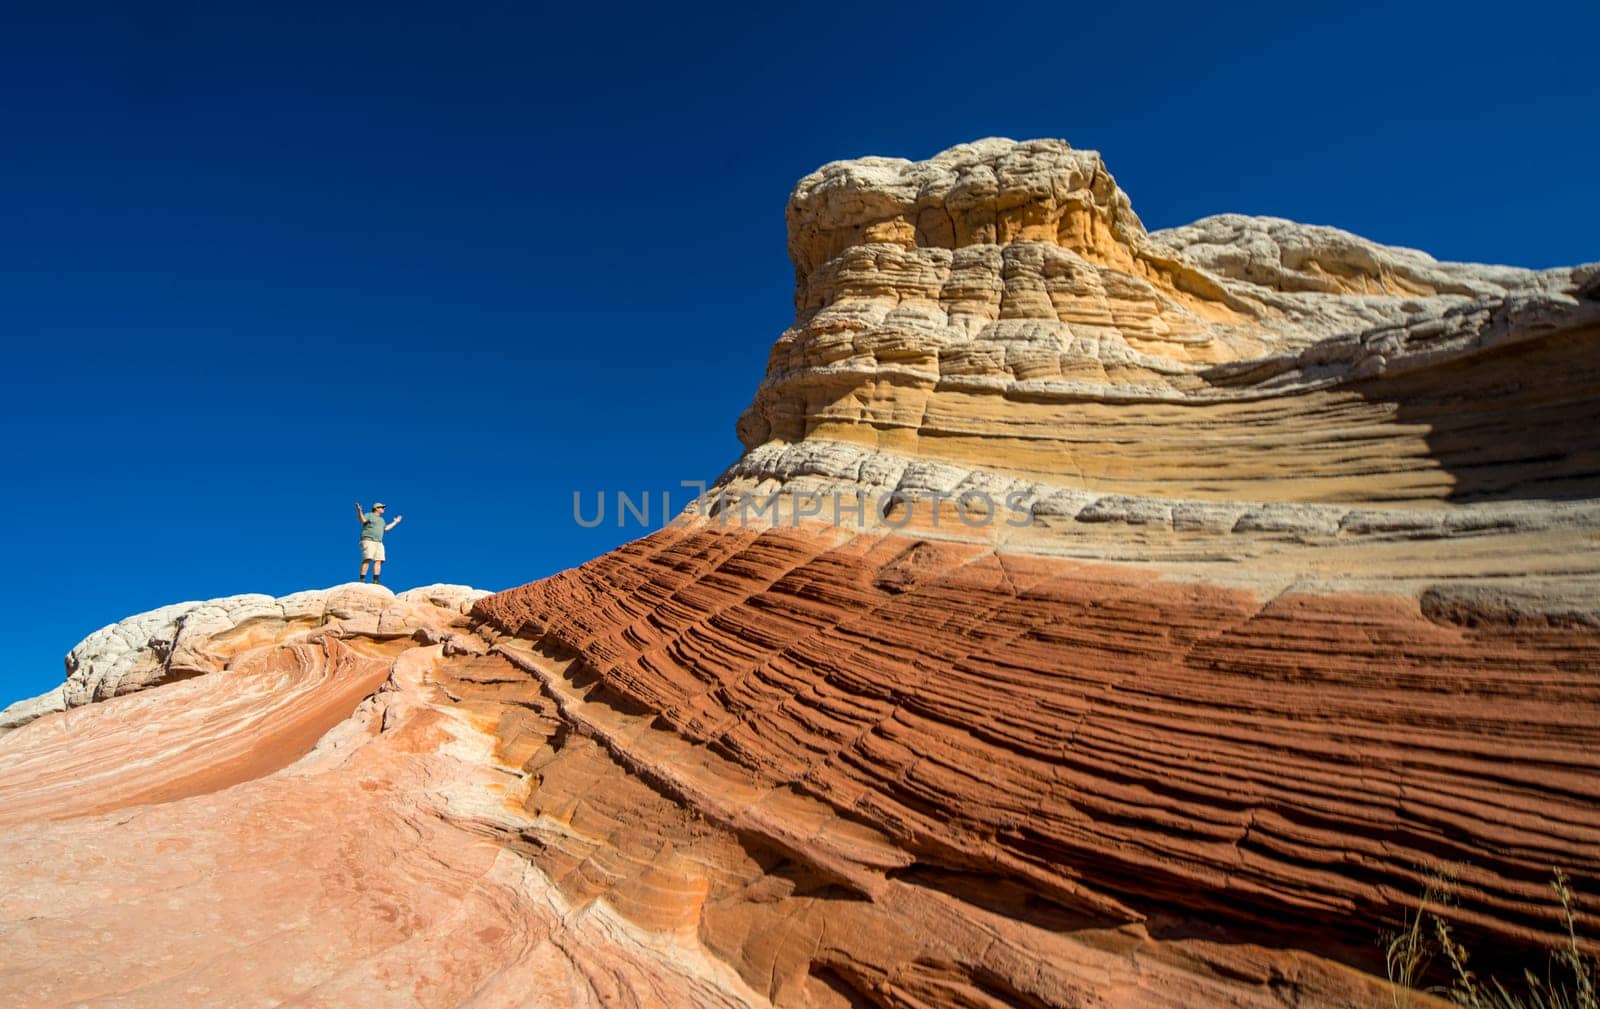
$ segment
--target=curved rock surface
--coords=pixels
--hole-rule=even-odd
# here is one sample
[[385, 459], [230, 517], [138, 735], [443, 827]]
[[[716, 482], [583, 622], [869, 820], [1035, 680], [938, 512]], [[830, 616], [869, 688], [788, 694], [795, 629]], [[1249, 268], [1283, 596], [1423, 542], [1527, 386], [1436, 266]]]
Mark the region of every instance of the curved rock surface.
[[[1140, 936], [1155, 957], [1170, 937], [1208, 937], [1317, 951], [1350, 963], [1370, 963], [1372, 940], [1443, 866], [1455, 869], [1457, 918], [1499, 948], [1558, 940], [1565, 932], [1547, 889], [1552, 864], [1591, 882], [1600, 870], [1600, 703], [1593, 621], [1479, 622], [1393, 595], [1289, 591], [1269, 596], [1115, 566], [1073, 563], [967, 544], [783, 530], [727, 532], [670, 529], [576, 570], [484, 600], [474, 612], [498, 629], [538, 643], [519, 665], [623, 698], [768, 789], [807, 795], [875, 843], [798, 844], [814, 867], [875, 898], [898, 883], [927, 889], [970, 911], [996, 903], [1022, 934], [1063, 921]], [[1000, 967], [968, 964], [945, 979], [953, 987]], [[812, 963], [858, 977], [861, 963]], [[1009, 989], [1023, 991], [1025, 976], [1000, 973]], [[895, 963], [876, 963], [871, 978], [893, 976]], [[1301, 965], [1297, 984], [1317, 973]]]
[[465, 707], [431, 703], [442, 645], [329, 630], [252, 650], [224, 671], [44, 717], [0, 739], [0, 858], [9, 884], [0, 899], [0, 928], [9, 954], [0, 981], [0, 1003], [22, 1006], [455, 1006], [736, 1006], [752, 1004], [727, 969], [706, 961], [691, 945], [641, 931], [602, 907], [575, 908], [517, 853], [519, 822], [499, 808], [509, 778], [494, 753], [492, 738]]
[[129, 617], [89, 635], [65, 655], [66, 681], [61, 686], [38, 697], [20, 701], [0, 712], [0, 731], [12, 729], [48, 712], [69, 708], [224, 669], [237, 656], [260, 645], [280, 641], [295, 633], [327, 626], [366, 633], [404, 636], [437, 617], [433, 609], [463, 612], [488, 592], [461, 585], [437, 584], [395, 593], [380, 585], [353, 583], [328, 589], [305, 591], [278, 598], [257, 593], [174, 604]]
[[[800, 182], [787, 208], [798, 311], [738, 429], [747, 450], [677, 524], [573, 570], [491, 597], [453, 586], [400, 594], [357, 587], [169, 606], [96, 633], [72, 652], [63, 689], [0, 714], [0, 847], [0, 932], [13, 956], [0, 980], [0, 1002], [33, 1005], [945, 1007], [1371, 1007], [1392, 1005], [1376, 936], [1413, 906], [1430, 877], [1448, 873], [1457, 927], [1491, 968], [1564, 934], [1547, 880], [1562, 867], [1582, 895], [1600, 890], [1600, 267], [1538, 271], [1448, 263], [1323, 227], [1229, 214], [1150, 234], [1097, 155], [1054, 141], [983, 140], [918, 163], [876, 157], [827, 166]], [[1586, 896], [1578, 932], [1600, 934]]]

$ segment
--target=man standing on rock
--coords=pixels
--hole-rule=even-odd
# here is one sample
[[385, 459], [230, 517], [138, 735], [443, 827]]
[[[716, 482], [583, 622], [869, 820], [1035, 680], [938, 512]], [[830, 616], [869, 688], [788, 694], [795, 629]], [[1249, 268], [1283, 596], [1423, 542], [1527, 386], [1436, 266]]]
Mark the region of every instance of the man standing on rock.
[[369, 561], [373, 570], [373, 584], [381, 584], [381, 569], [386, 556], [382, 541], [384, 533], [399, 525], [404, 516], [398, 516], [386, 525], [384, 519], [385, 505], [381, 502], [375, 502], [370, 513], [364, 513], [360, 504], [356, 501], [355, 506], [362, 527], [360, 542], [362, 559], [358, 581], [364, 582]]

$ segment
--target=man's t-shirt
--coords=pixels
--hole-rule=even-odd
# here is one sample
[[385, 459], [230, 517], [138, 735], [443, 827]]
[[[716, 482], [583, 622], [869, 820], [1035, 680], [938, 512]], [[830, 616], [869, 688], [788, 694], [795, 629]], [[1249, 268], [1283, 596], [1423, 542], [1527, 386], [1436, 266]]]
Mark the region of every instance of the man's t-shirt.
[[385, 524], [382, 516], [374, 512], [368, 512], [363, 522], [362, 532], [360, 536], [361, 540], [369, 540], [377, 542], [382, 542]]

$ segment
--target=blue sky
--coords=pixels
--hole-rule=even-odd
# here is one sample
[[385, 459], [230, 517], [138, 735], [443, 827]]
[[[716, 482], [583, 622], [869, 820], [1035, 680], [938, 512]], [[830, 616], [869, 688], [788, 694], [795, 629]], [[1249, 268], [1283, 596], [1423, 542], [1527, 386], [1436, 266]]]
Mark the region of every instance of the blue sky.
[[1600, 35], [1600, 4], [1170, 5], [952, 4], [768, 6], [413, 5], [42, 5], [7, 12], [0, 42], [0, 412], [1, 703], [58, 683], [65, 650], [111, 620], [165, 603], [255, 590], [276, 594], [348, 580], [357, 566], [354, 500], [386, 499], [407, 521], [389, 537], [392, 586], [451, 581], [504, 589], [581, 562], [643, 531], [573, 524], [572, 491], [660, 490], [714, 475], [739, 454], [732, 429], [793, 309], [782, 210], [793, 182], [825, 161], [874, 153], [919, 158], [978, 136], [1057, 137], [1100, 151], [1152, 230], [1227, 211], [1290, 216], [1457, 258], [1540, 267], [1600, 259], [1593, 40]]

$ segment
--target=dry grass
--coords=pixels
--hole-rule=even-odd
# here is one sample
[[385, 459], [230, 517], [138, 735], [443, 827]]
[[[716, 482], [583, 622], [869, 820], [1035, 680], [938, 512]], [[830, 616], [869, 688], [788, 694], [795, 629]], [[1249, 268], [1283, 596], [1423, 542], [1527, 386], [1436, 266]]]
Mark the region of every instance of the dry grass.
[[[1393, 1009], [1409, 1009], [1416, 991], [1443, 997], [1468, 1009], [1600, 1009], [1594, 978], [1600, 964], [1579, 952], [1574, 909], [1576, 901], [1565, 873], [1557, 869], [1551, 886], [1561, 904], [1567, 935], [1566, 943], [1551, 950], [1543, 977], [1526, 967], [1520, 982], [1509, 986], [1497, 977], [1479, 978], [1470, 967], [1471, 954], [1456, 938], [1443, 912], [1449, 901], [1452, 878], [1446, 873], [1438, 873], [1430, 880], [1415, 911], [1403, 920], [1401, 929], [1386, 936], [1386, 959]], [[1419, 988], [1430, 969], [1441, 957], [1449, 972], [1448, 983]], [[1557, 978], [1558, 969], [1570, 977]]]

